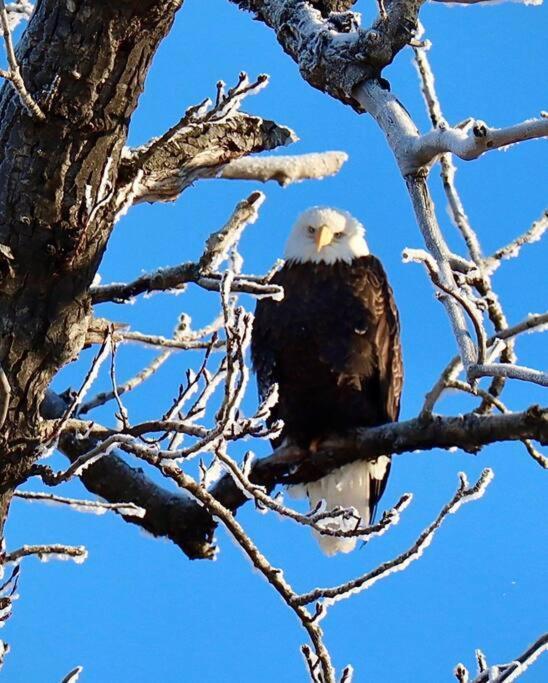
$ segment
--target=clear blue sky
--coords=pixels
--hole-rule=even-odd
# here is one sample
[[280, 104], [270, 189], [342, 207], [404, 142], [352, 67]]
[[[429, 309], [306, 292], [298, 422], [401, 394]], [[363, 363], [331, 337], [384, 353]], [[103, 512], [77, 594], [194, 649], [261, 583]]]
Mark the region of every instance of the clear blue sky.
[[[352, 661], [357, 681], [424, 682], [452, 680], [453, 665], [462, 660], [473, 670], [474, 648], [481, 647], [492, 663], [510, 660], [547, 628], [546, 571], [545, 475], [519, 445], [499, 445], [476, 456], [438, 451], [397, 457], [383, 505], [389, 506], [405, 491], [413, 491], [416, 499], [395, 531], [347, 557], [323, 558], [308, 532], [270, 516], [257, 515], [249, 505], [238, 517], [272, 560], [298, 589], [332, 584], [366, 570], [406, 548], [452, 494], [461, 469], [472, 479], [487, 465], [497, 474], [485, 497], [450, 517], [421, 561], [351, 600], [333, 607], [323, 625], [338, 668]], [[84, 665], [84, 683], [235, 682], [289, 683], [306, 679], [298, 646], [306, 639], [294, 618], [221, 529], [217, 535], [221, 551], [216, 562], [189, 562], [172, 544], [148, 538], [113, 515], [98, 517], [15, 501], [7, 530], [11, 549], [25, 543], [60, 542], [87, 545], [90, 557], [85, 564], [25, 562], [13, 616], [1, 636], [13, 646], [3, 673], [8, 683], [43, 683], [60, 680], [74, 665]], [[249, 228], [241, 244], [249, 272], [263, 272], [281, 254], [288, 228], [299, 210], [321, 202], [349, 209], [366, 224], [370, 246], [385, 262], [401, 310], [406, 376], [402, 418], [415, 416], [424, 396], [455, 349], [444, 315], [420, 266], [401, 264], [402, 248], [422, 246], [405, 190], [385, 141], [373, 122], [308, 87], [269, 30], [224, 0], [202, 2], [187, 0], [172, 32], [159, 51], [131, 129], [131, 143], [140, 144], [173, 124], [186, 107], [214, 93], [218, 78], [233, 84], [240, 70], [272, 75], [270, 87], [245, 103], [246, 110], [291, 126], [301, 139], [290, 151], [346, 150], [351, 158], [338, 177], [284, 188], [268, 185], [260, 220]], [[431, 4], [420, 14], [433, 44], [431, 56], [446, 117], [454, 124], [471, 115], [501, 127], [536, 115], [545, 107], [547, 8], [513, 4], [465, 8]], [[205, 238], [227, 218], [236, 202], [257, 188], [255, 184], [212, 180], [199, 183], [174, 204], [137, 207], [118, 224], [100, 271], [105, 282], [132, 278], [144, 271], [198, 257]], [[526, 229], [544, 208], [546, 197], [546, 142], [535, 141], [459, 166], [458, 186], [487, 253]], [[546, 305], [546, 248], [536, 243], [499, 272], [494, 280], [512, 323]], [[142, 331], [169, 334], [180, 311], [190, 312], [197, 325], [209, 320], [216, 307], [215, 296], [190, 288], [184, 296], [146, 298], [133, 307], [101, 307], [101, 314], [129, 322]], [[142, 392], [126, 400], [133, 421], [158, 414], [194, 357], [181, 355]], [[385, 73], [397, 95], [424, 129], [428, 127], [409, 50], [405, 50]], [[546, 368], [546, 340], [530, 335], [519, 342], [520, 362]], [[125, 379], [152, 357], [152, 352], [129, 347], [120, 354], [118, 374]], [[510, 408], [519, 409], [542, 399], [541, 388], [514, 385], [506, 393]], [[442, 226], [454, 247], [461, 249], [434, 171], [432, 185]], [[78, 386], [86, 368], [81, 363], [65, 370], [56, 387]], [[522, 679], [533, 683], [548, 680], [547, 656]], [[470, 403], [452, 395], [439, 405], [447, 414], [465, 411]], [[65, 495], [87, 495], [77, 482], [65, 486]], [[375, 8], [372, 0], [358, 3], [367, 20]], [[252, 444], [258, 455], [269, 452], [266, 442]], [[245, 405], [250, 412], [256, 403], [253, 387]]]

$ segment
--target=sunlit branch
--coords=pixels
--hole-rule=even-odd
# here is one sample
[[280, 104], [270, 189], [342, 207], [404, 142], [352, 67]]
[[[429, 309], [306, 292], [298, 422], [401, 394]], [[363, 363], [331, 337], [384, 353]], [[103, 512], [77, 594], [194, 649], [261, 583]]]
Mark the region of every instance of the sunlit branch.
[[460, 486], [450, 502], [446, 504], [437, 517], [420, 535], [416, 541], [409, 549], [392, 560], [384, 563], [370, 572], [338, 586], [331, 588], [318, 588], [297, 597], [297, 604], [306, 605], [319, 600], [328, 601], [328, 605], [332, 603], [368, 588], [377, 581], [397, 571], [403, 571], [412, 562], [420, 558], [425, 550], [430, 544], [435, 534], [447, 516], [455, 512], [463, 504], [477, 499], [483, 495], [493, 476], [493, 471], [485, 469], [475, 485], [469, 486], [464, 473], [460, 474]]
[[264, 157], [246, 157], [231, 162], [221, 170], [219, 177], [225, 179], [255, 180], [261, 182], [274, 181], [283, 186], [309, 179], [320, 179], [337, 174], [349, 157], [345, 152], [331, 151], [330, 152]]

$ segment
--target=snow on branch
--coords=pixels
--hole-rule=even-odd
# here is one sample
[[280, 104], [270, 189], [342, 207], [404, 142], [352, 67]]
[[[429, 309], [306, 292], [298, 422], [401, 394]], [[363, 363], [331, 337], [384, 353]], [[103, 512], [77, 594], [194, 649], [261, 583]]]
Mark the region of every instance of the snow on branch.
[[478, 649], [478, 674], [470, 683], [509, 683], [517, 678], [525, 672], [528, 667], [532, 664], [543, 654], [548, 651], [548, 632], [541, 636], [521, 654], [512, 661], [506, 664], [488, 665], [484, 655]]
[[80, 512], [87, 512], [98, 515], [102, 515], [109, 511], [114, 511], [120, 514], [128, 517], [132, 516], [143, 517], [146, 511], [132, 503], [109, 503], [98, 501], [84, 500], [64, 497], [52, 494], [42, 492], [20, 491], [16, 491], [13, 496], [23, 500], [49, 503], [57, 505], [66, 506]]
[[45, 121], [46, 117], [43, 111], [29, 92], [24, 81], [15, 53], [11, 34], [11, 30], [17, 25], [18, 21], [32, 11], [30, 3], [20, 1], [6, 7], [4, 0], [0, 0], [0, 21], [9, 69], [7, 70], [0, 70], [0, 77], [10, 81], [15, 89], [23, 105], [31, 116], [33, 116], [40, 121]]
[[[208, 291], [220, 291], [222, 275], [213, 270], [226, 256], [228, 251], [240, 237], [243, 229], [257, 219], [257, 212], [265, 196], [259, 192], [254, 192], [246, 199], [239, 203], [223, 228], [209, 237], [202, 255], [197, 262], [187, 262], [171, 268], [163, 268], [141, 276], [132, 282], [91, 287], [92, 302], [96, 304], [111, 301], [117, 303], [124, 303], [140, 294], [162, 291], [179, 290], [188, 283], [194, 283]], [[278, 295], [282, 292], [279, 286], [269, 284], [268, 277], [262, 278], [238, 274], [231, 281], [231, 291], [236, 292], [243, 292], [255, 295]], [[128, 338], [128, 334], [122, 331], [118, 335]]]
[[449, 152], [464, 160], [474, 160], [486, 152], [497, 149], [504, 148], [516, 143], [548, 136], [548, 119], [542, 118], [531, 119], [507, 128], [498, 129], [489, 127], [482, 121], [470, 119], [457, 127], [441, 126], [421, 136], [414, 138], [408, 152], [410, 168], [419, 168], [429, 164], [441, 154]]
[[531, 244], [540, 240], [548, 229], [548, 210], [545, 210], [540, 218], [534, 222], [528, 230], [513, 240], [508, 244], [498, 249], [490, 256], [484, 259], [483, 264], [486, 269], [491, 273], [500, 267], [502, 260], [518, 257], [521, 249], [524, 245]]
[[30, 19], [34, 8], [33, 4], [28, 0], [16, 0], [13, 2], [9, 3], [5, 6], [8, 16], [10, 29], [13, 30], [18, 26], [20, 22]]
[[468, 368], [468, 377], [474, 379], [485, 376], [510, 378], [533, 383], [548, 387], [548, 373], [522, 366], [506, 363], [490, 363], [488, 364], [481, 364], [473, 365]]
[[[351, 11], [337, 12], [324, 16], [334, 3], [316, 3], [319, 9], [315, 9], [312, 4], [298, 0], [230, 0], [242, 9], [253, 13], [255, 17], [273, 29], [284, 51], [290, 55], [297, 64], [304, 79], [314, 87], [326, 92], [345, 103], [359, 108], [353, 93], [355, 87], [366, 80], [378, 77], [383, 67], [391, 63], [397, 53], [412, 40], [417, 27], [417, 14], [424, 0], [394, 0], [386, 3], [386, 11], [381, 10], [380, 15], [369, 29], [361, 29], [360, 24], [360, 15]], [[346, 2], [342, 5], [347, 9], [353, 4]]]
[[58, 544], [46, 544], [42, 545], [25, 545], [20, 548], [10, 552], [5, 553], [2, 558], [4, 563], [17, 562], [24, 558], [32, 556], [37, 556], [40, 560], [45, 562], [51, 559], [66, 560], [72, 560], [79, 564], [83, 562], [87, 559], [87, 551], [85, 547], [81, 546], [73, 546]]
[[347, 161], [348, 156], [345, 152], [335, 151], [328, 152], [281, 156], [257, 157], [246, 157], [231, 162], [221, 170], [219, 177], [225, 179], [255, 180], [260, 182], [275, 181], [282, 186], [309, 179], [321, 179], [338, 173], [342, 166]]
[[126, 149], [120, 165], [118, 180], [118, 213], [122, 214], [133, 204], [143, 202], [174, 201], [184, 189], [200, 178], [216, 178], [226, 164], [248, 154], [270, 150], [294, 142], [296, 137], [292, 130], [274, 122], [238, 112], [244, 98], [261, 90], [268, 83], [268, 78], [262, 74], [255, 82], [250, 82], [243, 72], [236, 86], [225, 94], [221, 82], [218, 86], [217, 100], [214, 104], [208, 99], [188, 110], [178, 123], [161, 136], [138, 148]]
[[491, 469], [485, 469], [476, 483], [470, 487], [464, 473], [459, 473], [460, 483], [454, 496], [443, 508], [437, 517], [420, 535], [416, 541], [409, 549], [392, 560], [383, 563], [373, 570], [359, 577], [338, 586], [330, 588], [317, 588], [307, 593], [299, 595], [297, 605], [305, 605], [321, 600], [327, 606], [355, 594], [368, 588], [378, 581], [396, 572], [403, 571], [413, 562], [417, 560], [423, 555], [424, 551], [431, 543], [435, 534], [447, 517], [456, 512], [461, 505], [482, 497], [494, 475]]

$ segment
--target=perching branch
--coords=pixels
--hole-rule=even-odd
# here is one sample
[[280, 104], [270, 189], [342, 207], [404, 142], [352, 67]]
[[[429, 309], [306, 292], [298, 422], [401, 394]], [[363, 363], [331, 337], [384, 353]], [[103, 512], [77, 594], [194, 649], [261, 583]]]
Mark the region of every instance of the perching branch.
[[[533, 407], [526, 412], [500, 415], [477, 415], [473, 413], [455, 417], [432, 416], [432, 418], [421, 418], [365, 429], [359, 429], [347, 438], [337, 437], [324, 442], [311, 459], [309, 453], [294, 447], [279, 448], [272, 455], [257, 461], [251, 469], [249, 478], [252, 483], [263, 486], [269, 491], [277, 484], [299, 484], [317, 480], [339, 467], [359, 459], [360, 453], [366, 452], [372, 459], [384, 453], [400, 453], [439, 448], [449, 450], [457, 447], [468, 453], [477, 453], [483, 446], [501, 441], [518, 441], [524, 438], [534, 439], [543, 444], [548, 444], [548, 409]], [[240, 489], [234, 485], [231, 477], [225, 474], [212, 489], [212, 494], [227, 507], [234, 509], [247, 501]]]

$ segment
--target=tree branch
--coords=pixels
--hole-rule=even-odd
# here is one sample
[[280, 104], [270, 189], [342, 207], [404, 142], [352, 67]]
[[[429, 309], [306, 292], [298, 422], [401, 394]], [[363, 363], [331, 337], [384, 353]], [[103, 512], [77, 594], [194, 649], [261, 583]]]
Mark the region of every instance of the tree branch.
[[548, 119], [540, 118], [526, 121], [507, 128], [499, 129], [488, 127], [483, 121], [469, 120], [463, 127], [439, 127], [415, 139], [410, 150], [410, 160], [417, 168], [428, 164], [441, 154], [450, 152], [464, 160], [474, 160], [486, 152], [505, 147], [516, 143], [548, 136]]
[[[145, 510], [146, 514], [142, 517], [121, 514], [125, 521], [140, 527], [156, 537], [166, 537], [179, 547], [191, 559], [212, 559], [214, 555], [213, 534], [216, 525], [207, 511], [188, 496], [181, 493], [175, 493], [163, 488], [148, 478], [141, 469], [131, 467], [120, 457], [110, 453], [83, 471], [80, 477], [84, 485], [91, 492], [113, 504], [129, 503]], [[63, 434], [60, 439], [59, 447], [72, 463], [100, 443], [97, 439], [83, 437], [79, 435]], [[49, 391], [42, 405], [42, 412], [45, 418], [53, 419], [62, 415], [66, 409], [66, 402]]]
[[256, 17], [274, 30], [278, 40], [285, 52], [289, 54], [298, 65], [302, 77], [314, 87], [328, 93], [337, 99], [356, 108], [360, 108], [353, 94], [354, 88], [366, 80], [378, 77], [382, 69], [391, 63], [397, 53], [412, 39], [417, 27], [417, 16], [423, 0], [390, 0], [386, 2], [386, 17], [379, 17], [368, 30], [359, 28], [359, 16], [351, 12], [330, 15], [325, 20], [323, 16], [332, 6], [331, 2], [318, 4], [320, 11], [302, 0], [230, 0], [242, 9], [253, 13]]
[[509, 683], [514, 680], [519, 676], [540, 656], [548, 650], [548, 633], [545, 633], [522, 654], [509, 663], [499, 665], [491, 666], [482, 671], [471, 683]]
[[211, 108], [209, 100], [189, 109], [179, 122], [160, 137], [136, 149], [125, 149], [120, 165], [117, 183], [118, 191], [118, 213], [124, 213], [132, 205], [144, 202], [174, 201], [182, 191], [198, 179], [216, 177], [227, 163], [251, 153], [267, 151], [296, 141], [296, 135], [288, 128], [267, 120], [237, 112], [243, 98], [260, 90], [267, 84], [267, 78], [262, 76], [254, 83], [248, 83], [246, 74], [241, 74], [239, 84]]
[[[312, 459], [308, 452], [291, 446], [279, 448], [271, 455], [257, 461], [251, 469], [249, 478], [252, 483], [265, 486], [268, 491], [278, 484], [301, 484], [316, 480], [342, 466], [359, 459], [364, 452], [372, 459], [382, 454], [390, 453], [397, 454], [422, 450], [459, 448], [466, 452], [476, 454], [483, 446], [502, 441], [517, 441], [530, 438], [544, 444], [548, 443], [548, 409], [534, 406], [524, 412], [499, 415], [478, 415], [471, 413], [454, 417], [444, 417], [436, 415], [365, 429], [359, 429], [347, 437], [339, 437], [324, 441]], [[224, 475], [213, 488], [211, 493], [226, 506], [234, 510], [247, 500], [229, 475]]]
[[[109, 301], [123, 303], [142, 293], [179, 289], [185, 284], [194, 283], [209, 291], [220, 291], [221, 274], [213, 271], [226, 256], [228, 251], [238, 238], [247, 224], [255, 222], [258, 210], [265, 196], [259, 192], [253, 192], [249, 197], [238, 204], [225, 226], [208, 238], [204, 251], [198, 262], [189, 262], [170, 268], [162, 268], [152, 273], [142, 275], [132, 282], [91, 287], [92, 302], [96, 304]], [[231, 284], [231, 291], [260, 295], [278, 295], [282, 292], [279, 286], [269, 284], [266, 278], [259, 278], [240, 275], [234, 278]], [[118, 334], [126, 337], [130, 334], [122, 331]]]
[[332, 151], [330, 152], [304, 154], [300, 155], [244, 158], [231, 162], [221, 170], [219, 177], [225, 179], [255, 180], [265, 182], [273, 180], [282, 186], [309, 179], [321, 179], [338, 173], [342, 166], [347, 161], [348, 155], [344, 152]]

